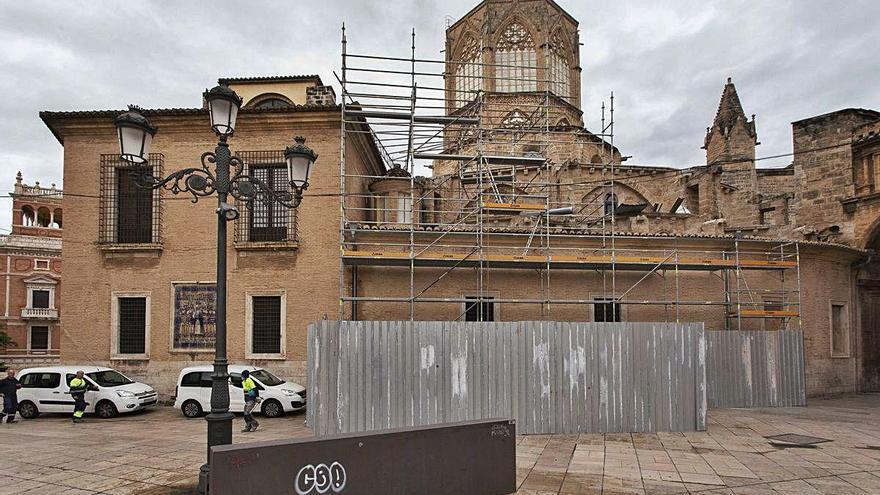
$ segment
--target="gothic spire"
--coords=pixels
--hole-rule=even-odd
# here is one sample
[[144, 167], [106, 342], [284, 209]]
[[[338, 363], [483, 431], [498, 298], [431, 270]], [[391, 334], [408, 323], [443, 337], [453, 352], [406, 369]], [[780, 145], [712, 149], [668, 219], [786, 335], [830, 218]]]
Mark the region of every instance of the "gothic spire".
[[751, 136], [756, 139], [756, 134], [754, 124], [754, 120], [750, 123], [745, 115], [734, 84], [728, 76], [712, 127], [720, 130], [722, 134], [726, 135], [738, 121], [742, 122]]

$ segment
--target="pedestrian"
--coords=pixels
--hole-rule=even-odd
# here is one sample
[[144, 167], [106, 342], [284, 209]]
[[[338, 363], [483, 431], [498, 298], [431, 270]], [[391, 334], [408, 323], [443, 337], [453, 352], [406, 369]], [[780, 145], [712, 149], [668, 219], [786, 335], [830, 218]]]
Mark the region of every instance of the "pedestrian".
[[7, 424], [16, 423], [15, 417], [18, 405], [17, 394], [17, 390], [21, 388], [20, 382], [16, 379], [14, 370], [8, 368], [6, 378], [0, 379], [0, 393], [3, 397], [3, 409], [0, 413], [0, 422], [2, 422], [5, 414]]
[[250, 377], [250, 373], [248, 370], [244, 370], [241, 375], [242, 377], [242, 385], [245, 403], [244, 412], [244, 418], [246, 425], [242, 431], [243, 433], [256, 431], [259, 426], [259, 422], [254, 419], [252, 412], [258, 401], [258, 392], [256, 384]]
[[82, 370], [78, 370], [75, 377], [69, 383], [71, 395], [75, 403], [73, 417], [72, 419], [73, 423], [80, 423], [84, 420], [82, 418], [86, 407], [85, 394], [90, 388], [84, 378], [84, 373]]

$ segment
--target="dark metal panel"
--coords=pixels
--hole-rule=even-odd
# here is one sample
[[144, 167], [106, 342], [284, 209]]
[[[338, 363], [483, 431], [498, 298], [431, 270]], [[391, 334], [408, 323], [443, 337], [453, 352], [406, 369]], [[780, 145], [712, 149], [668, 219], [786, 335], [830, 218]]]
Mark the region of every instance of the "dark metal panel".
[[490, 420], [384, 431], [367, 434], [340, 435], [317, 439], [301, 439], [250, 443], [213, 447], [211, 454], [211, 495], [274, 494], [308, 495], [321, 493], [368, 494], [403, 494], [416, 493], [430, 495], [471, 493], [506, 495], [516, 490], [515, 449], [515, 423], [510, 420]]

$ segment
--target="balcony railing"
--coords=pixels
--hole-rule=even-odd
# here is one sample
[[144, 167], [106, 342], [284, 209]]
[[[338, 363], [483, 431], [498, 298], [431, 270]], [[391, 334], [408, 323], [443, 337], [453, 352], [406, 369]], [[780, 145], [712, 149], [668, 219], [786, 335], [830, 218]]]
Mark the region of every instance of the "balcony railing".
[[58, 310], [51, 308], [23, 308], [21, 314], [21, 318], [44, 319], [58, 319]]
[[47, 198], [54, 199], [63, 199], [63, 191], [56, 188], [54, 183], [50, 188], [41, 187], [37, 181], [33, 186], [21, 183], [17, 183], [15, 187], [15, 194], [25, 196], [37, 196], [43, 199]]

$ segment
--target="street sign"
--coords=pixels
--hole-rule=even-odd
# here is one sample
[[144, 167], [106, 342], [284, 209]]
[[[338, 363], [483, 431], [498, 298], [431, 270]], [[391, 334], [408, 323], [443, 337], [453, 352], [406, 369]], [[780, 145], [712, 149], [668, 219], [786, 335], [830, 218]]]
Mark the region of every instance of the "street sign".
[[515, 450], [515, 422], [507, 419], [494, 419], [321, 437], [247, 443], [214, 447], [211, 451], [210, 495], [277, 494], [304, 495], [414, 494], [423, 495], [467, 494], [472, 495], [499, 495], [513, 493], [516, 489]]

